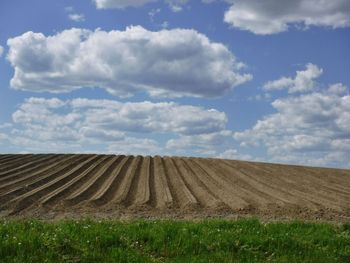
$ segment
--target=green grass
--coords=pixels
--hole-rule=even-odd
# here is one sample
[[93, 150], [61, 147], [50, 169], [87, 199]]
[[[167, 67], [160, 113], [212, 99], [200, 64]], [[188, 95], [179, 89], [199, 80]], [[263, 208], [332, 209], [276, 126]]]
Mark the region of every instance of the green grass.
[[235, 221], [213, 220], [196, 222], [184, 221], [132, 221], [124, 222], [118, 221], [92, 220], [48, 222], [33, 220], [0, 220], [0, 262], [150, 262], [274, 262], [350, 262], [350, 223], [341, 225], [296, 222], [282, 223], [271, 223], [265, 224], [253, 219]]

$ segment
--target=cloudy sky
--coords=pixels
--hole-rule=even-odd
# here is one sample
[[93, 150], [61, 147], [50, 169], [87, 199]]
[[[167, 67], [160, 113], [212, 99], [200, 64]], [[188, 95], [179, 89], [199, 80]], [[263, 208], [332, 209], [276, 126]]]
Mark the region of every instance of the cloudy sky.
[[2, 0], [0, 4], [0, 153], [48, 152], [85, 152], [215, 157], [324, 166], [350, 167], [350, 0], [226, 0], [59, 0]]

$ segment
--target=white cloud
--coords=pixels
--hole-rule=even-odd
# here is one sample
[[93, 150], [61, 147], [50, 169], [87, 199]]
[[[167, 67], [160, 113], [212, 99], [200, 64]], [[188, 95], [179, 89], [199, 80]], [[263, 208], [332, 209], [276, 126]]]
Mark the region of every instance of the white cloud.
[[217, 148], [224, 145], [228, 141], [232, 138], [232, 132], [228, 130], [220, 130], [216, 132], [190, 135], [182, 135], [177, 138], [171, 139], [167, 141], [166, 147], [167, 149], [174, 150], [178, 153], [184, 154], [189, 151], [206, 155], [214, 155]]
[[224, 21], [237, 28], [250, 31], [256, 34], [264, 35], [277, 33], [287, 31], [289, 26], [293, 24], [302, 24], [306, 28], [310, 26], [323, 26], [335, 28], [350, 27], [350, 2], [347, 0], [334, 0], [330, 1], [322, 0], [295, 0], [291, 1], [285, 0], [236, 0], [232, 0], [233, 4], [225, 14]]
[[239, 73], [243, 66], [223, 44], [212, 42], [204, 35], [194, 30], [175, 29], [156, 32], [148, 31], [140, 26], [128, 27], [125, 31], [112, 31], [108, 32], [99, 30], [93, 31], [72, 28], [51, 36], [46, 36], [40, 33], [27, 32], [20, 36], [8, 40], [9, 50], [8, 58], [14, 68], [15, 73], [11, 81], [11, 86], [16, 89], [40, 92], [47, 91], [55, 93], [67, 92], [84, 87], [100, 87], [117, 96], [129, 96], [139, 92], [146, 92], [153, 96], [178, 97], [184, 96], [205, 97], [218, 97], [234, 87], [252, 79], [251, 75]]
[[[266, 148], [268, 153], [272, 160], [279, 162], [291, 162], [318, 165], [350, 166], [350, 97], [342, 84], [331, 85], [328, 90], [303, 94], [299, 96], [291, 96], [273, 101], [272, 105], [277, 112], [264, 117], [255, 124], [253, 128], [241, 132], [237, 132], [233, 135], [236, 140], [241, 141], [241, 146], [250, 146], [254, 147], [261, 146]], [[339, 92], [341, 86], [342, 93]]]
[[70, 20], [77, 22], [83, 22], [85, 21], [85, 17], [84, 14], [83, 14], [71, 13], [73, 14], [69, 14], [68, 16]]
[[0, 132], [0, 145], [4, 143], [3, 142], [9, 139], [7, 134], [3, 133]]
[[142, 102], [136, 103], [123, 103], [111, 100], [92, 100], [79, 98], [65, 101], [55, 98], [50, 99], [38, 98], [27, 98], [12, 115], [14, 125], [9, 136], [13, 145], [25, 150], [42, 151], [51, 151], [63, 149], [67, 151], [86, 151], [97, 145], [102, 147], [101, 151], [116, 152], [119, 148], [119, 152], [141, 154], [143, 149], [144, 154], [156, 153], [160, 154], [162, 150], [158, 142], [153, 138], [163, 134], [169, 137], [194, 137], [203, 138], [212, 144], [218, 143], [218, 134], [231, 138], [232, 134], [224, 130], [228, 119], [225, 114], [216, 110], [186, 105], [180, 105], [171, 102], [161, 103]]
[[83, 111], [86, 116], [86, 122], [98, 128], [117, 130], [128, 132], [139, 132], [143, 133], [148, 132], [172, 132], [178, 134], [188, 135], [217, 132], [225, 128], [227, 121], [225, 113], [213, 109], [207, 110], [203, 108], [194, 106], [180, 105], [170, 102], [150, 103], [152, 102], [126, 103], [121, 103], [107, 100], [103, 101], [99, 100], [76, 99], [71, 102], [71, 106], [76, 110]]
[[174, 12], [181, 12], [183, 9], [183, 7], [179, 5], [175, 5], [173, 4], [171, 5], [170, 6], [171, 10]]
[[136, 7], [144, 5], [148, 3], [155, 2], [158, 0], [94, 0], [95, 3], [97, 8], [102, 9], [118, 8], [119, 9], [129, 7]]
[[118, 141], [114, 143], [109, 145], [107, 151], [110, 153], [116, 154], [120, 154], [143, 155], [160, 155], [163, 153], [163, 149], [162, 149], [157, 141], [152, 139], [127, 138], [126, 139]]
[[2, 129], [11, 128], [12, 126], [12, 124], [10, 123], [4, 123], [0, 124], [0, 129]]
[[253, 160], [253, 157], [251, 155], [247, 154], [243, 154], [239, 153], [236, 149], [228, 149], [223, 152], [216, 155], [215, 157], [222, 159], [242, 160], [246, 160], [245, 161], [249, 160]]
[[167, 2], [169, 6], [170, 9], [174, 12], [180, 12], [182, 11], [184, 6], [190, 1], [188, 0], [168, 0]]
[[264, 90], [269, 91], [287, 89], [289, 93], [306, 92], [313, 91], [316, 86], [315, 80], [323, 74], [323, 70], [316, 65], [310, 63], [306, 65], [306, 69], [302, 71], [297, 71], [294, 79], [289, 77], [283, 77], [277, 80], [267, 82], [263, 87]]
[[4, 49], [0, 44], [0, 57], [1, 57], [4, 51]]
[[340, 83], [335, 83], [337, 84], [333, 84], [329, 86], [329, 92], [335, 94], [341, 95], [347, 93], [348, 91], [348, 89], [344, 84]]
[[253, 160], [253, 157], [251, 155], [242, 153], [237, 150], [229, 147], [233, 142], [233, 132], [227, 129], [223, 129], [214, 132], [189, 135], [184, 135], [182, 134], [175, 138], [169, 139], [166, 144], [166, 148], [169, 152], [184, 156], [200, 156], [212, 158], [237, 159], [244, 160]]
[[167, 21], [163, 21], [160, 26], [162, 27], [160, 28], [167, 29], [169, 26], [169, 22]]
[[154, 22], [152, 21], [154, 21], [154, 17], [161, 12], [161, 9], [159, 8], [155, 9], [152, 9], [152, 10], [148, 12], [148, 17], [149, 15], [150, 21]]
[[[128, 7], [139, 7], [149, 3], [156, 2], [159, 0], [134, 0], [130, 1], [122, 0], [94, 0], [95, 4], [98, 9], [112, 9], [110, 8], [122, 9]], [[164, 1], [169, 5], [169, 7], [173, 12], [177, 12], [182, 11], [184, 5], [185, 5], [190, 1], [188, 0], [168, 0]]]

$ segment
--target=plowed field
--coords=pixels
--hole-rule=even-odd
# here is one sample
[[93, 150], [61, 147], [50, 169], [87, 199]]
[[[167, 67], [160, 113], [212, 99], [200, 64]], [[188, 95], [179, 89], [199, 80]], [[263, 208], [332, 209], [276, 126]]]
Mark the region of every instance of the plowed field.
[[350, 219], [350, 170], [319, 168], [215, 159], [168, 157], [153, 157], [79, 154], [81, 155], [40, 154], [36, 155], [0, 155], [0, 217], [23, 217], [54, 218], [87, 216], [98, 217], [133, 218], [137, 217], [176, 218], [189, 218], [220, 217], [231, 218], [250, 215], [273, 219], [288, 219], [293, 218], [330, 220], [341, 221]]

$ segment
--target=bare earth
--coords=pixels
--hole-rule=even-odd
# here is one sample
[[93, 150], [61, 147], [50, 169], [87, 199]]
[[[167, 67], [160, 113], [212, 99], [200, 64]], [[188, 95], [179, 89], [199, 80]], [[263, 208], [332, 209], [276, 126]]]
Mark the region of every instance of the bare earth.
[[255, 216], [268, 220], [295, 219], [333, 221], [339, 222], [350, 220], [350, 170], [331, 169], [214, 159], [170, 157], [154, 157], [102, 155], [60, 155], [49, 154], [29, 155], [0, 155], [0, 218], [17, 217], [52, 219], [88, 217], [129, 219], [136, 218], [160, 218], [199, 219], [211, 217], [232, 218]]

